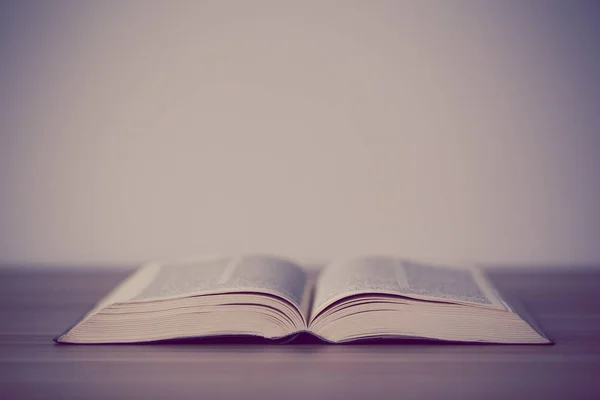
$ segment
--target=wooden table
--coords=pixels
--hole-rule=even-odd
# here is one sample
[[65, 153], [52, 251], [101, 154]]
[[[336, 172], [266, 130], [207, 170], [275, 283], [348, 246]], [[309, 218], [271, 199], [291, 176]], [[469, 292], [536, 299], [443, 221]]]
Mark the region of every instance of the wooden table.
[[71, 346], [54, 344], [51, 338], [71, 324], [129, 273], [131, 269], [82, 269], [3, 266], [0, 270], [0, 398], [35, 397], [39, 398], [136, 397], [169, 397], [275, 399], [292, 398], [302, 399], [325, 398], [371, 399], [378, 398], [503, 398], [526, 397], [544, 399], [600, 397], [600, 269], [559, 269], [501, 270], [491, 271], [491, 277], [502, 293], [519, 299], [545, 332], [557, 343], [553, 346], [467, 345], [399, 342], [383, 345], [325, 345], [308, 341], [287, 345], [271, 345], [255, 341], [230, 343], [217, 341], [154, 345], [117, 345]]

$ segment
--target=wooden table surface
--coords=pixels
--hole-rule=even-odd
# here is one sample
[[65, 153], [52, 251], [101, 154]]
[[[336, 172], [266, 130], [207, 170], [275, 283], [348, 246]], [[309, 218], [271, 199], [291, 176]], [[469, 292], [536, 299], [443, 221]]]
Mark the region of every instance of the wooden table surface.
[[106, 345], [84, 346], [56, 345], [51, 338], [70, 325], [129, 273], [131, 269], [12, 267], [0, 267], [0, 398], [84, 398], [105, 397], [120, 398], [179, 397], [268, 399], [292, 398], [303, 399], [326, 398], [366, 399], [379, 398], [504, 398], [525, 397], [545, 399], [572, 398], [600, 398], [600, 284], [600, 269], [564, 269], [496, 270], [490, 272], [492, 280], [504, 295], [519, 299], [543, 330], [557, 343], [553, 346], [471, 345], [396, 342], [377, 345], [324, 345], [307, 339], [296, 344], [274, 345], [255, 341], [237, 342], [207, 341], [154, 345]]

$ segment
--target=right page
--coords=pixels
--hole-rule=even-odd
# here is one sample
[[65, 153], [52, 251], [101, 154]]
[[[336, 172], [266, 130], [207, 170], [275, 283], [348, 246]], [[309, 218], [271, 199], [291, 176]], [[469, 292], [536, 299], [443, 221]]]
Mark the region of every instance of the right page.
[[398, 295], [423, 300], [463, 304], [496, 309], [507, 309], [482, 272], [475, 268], [451, 267], [420, 263], [387, 256], [362, 256], [335, 262], [325, 267], [317, 281], [311, 316], [311, 321], [331, 304], [346, 297], [368, 293], [376, 293]]
[[550, 341], [538, 333], [525, 321], [505, 305], [479, 269], [464, 267], [450, 267], [383, 256], [362, 256], [334, 263], [324, 269], [317, 283], [309, 327], [312, 333], [330, 342], [341, 343], [359, 340], [388, 338], [425, 339], [459, 342], [474, 342], [516, 344], [546, 344]]

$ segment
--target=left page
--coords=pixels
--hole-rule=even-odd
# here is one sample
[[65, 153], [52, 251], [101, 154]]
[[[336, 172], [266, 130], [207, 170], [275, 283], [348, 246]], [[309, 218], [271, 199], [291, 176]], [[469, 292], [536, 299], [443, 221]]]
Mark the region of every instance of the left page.
[[211, 294], [249, 292], [254, 293], [262, 293], [277, 296], [286, 300], [299, 310], [306, 321], [309, 309], [311, 287], [306, 271], [294, 262], [279, 257], [264, 255], [245, 255], [236, 257], [226, 256], [218, 256], [195, 260], [172, 262], [156, 262], [143, 266], [125, 281], [118, 286], [93, 309], [90, 314], [110, 304], [152, 301]]
[[271, 338], [280, 338], [306, 329], [311, 288], [307, 273], [296, 263], [278, 257], [257, 255], [247, 255], [238, 257], [213, 257], [200, 260], [149, 264], [141, 268], [118, 286], [78, 323], [55, 340], [62, 343], [119, 343], [140, 342], [188, 337], [199, 337], [238, 334], [246, 334]]

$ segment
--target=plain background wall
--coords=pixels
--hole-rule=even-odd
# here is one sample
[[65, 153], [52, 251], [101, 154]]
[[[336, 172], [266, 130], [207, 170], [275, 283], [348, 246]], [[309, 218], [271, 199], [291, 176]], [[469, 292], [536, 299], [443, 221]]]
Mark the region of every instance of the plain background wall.
[[339, 1], [285, 2], [16, 1], [2, 3], [0, 18], [0, 262], [117, 263], [204, 253], [274, 252], [305, 260], [368, 252], [397, 254], [440, 261], [467, 260], [494, 264], [589, 265], [600, 263], [600, 68], [597, 2], [454, 1], [424, 2]]

